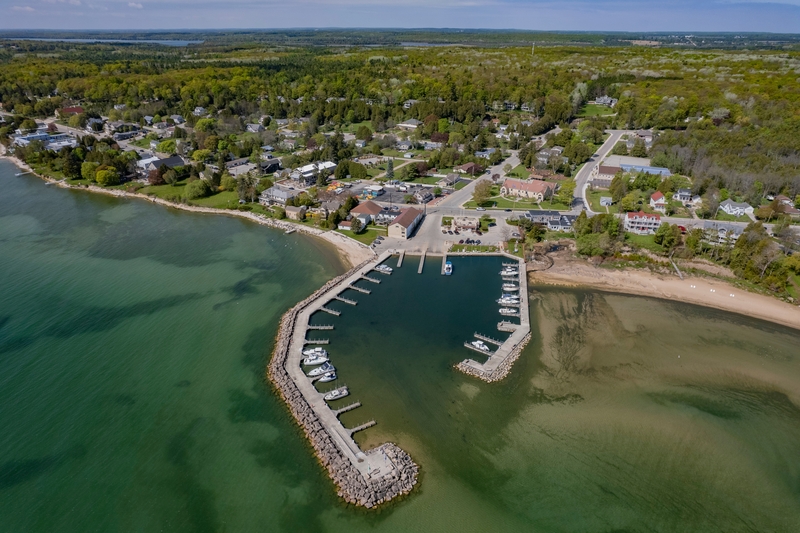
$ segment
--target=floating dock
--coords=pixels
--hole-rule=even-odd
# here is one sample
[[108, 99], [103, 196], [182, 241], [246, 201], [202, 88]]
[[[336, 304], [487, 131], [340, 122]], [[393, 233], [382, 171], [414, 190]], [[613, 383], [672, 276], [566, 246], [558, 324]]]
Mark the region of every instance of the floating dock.
[[441, 275], [445, 275], [445, 268], [447, 260], [447, 253], [446, 250], [443, 254], [442, 258], [441, 271]]
[[496, 352], [488, 351], [484, 351], [474, 346], [469, 342], [465, 342], [464, 345], [467, 348], [489, 357], [493, 356]]
[[398, 260], [397, 265], [398, 268], [402, 267], [403, 259], [404, 261], [405, 250], [401, 250], [399, 256]]
[[379, 280], [366, 275], [364, 275], [359, 278], [376, 284], [380, 284], [382, 282]]
[[333, 299], [340, 301], [347, 304], [355, 306], [358, 302], [357, 301], [346, 298], [340, 295], [336, 295]]
[[372, 420], [351, 429], [347, 429], [351, 435], [357, 432], [364, 430], [373, 426], [376, 425], [376, 420]]
[[337, 416], [344, 413], [352, 410], [357, 408], [361, 406], [361, 402], [356, 402], [354, 403], [349, 405], [341, 408], [339, 409], [333, 410], [333, 413]]
[[329, 339], [306, 339], [304, 343], [306, 345], [327, 345], [330, 343]]
[[[502, 321], [497, 324], [498, 331], [505, 332], [512, 332], [516, 331], [516, 329], [520, 327], [519, 325], [508, 321]], [[514, 315], [509, 315], [512, 316]]]
[[340, 316], [341, 312], [322, 306], [318, 309], [321, 311], [331, 314], [335, 316]]
[[371, 292], [370, 290], [351, 284], [349, 288], [358, 292], [369, 295]]
[[425, 259], [427, 250], [423, 250], [420, 260], [419, 266], [418, 269], [418, 274], [422, 274], [424, 266]]
[[334, 329], [334, 325], [313, 325], [309, 324], [307, 327], [308, 330], [332, 330]]
[[487, 336], [482, 335], [478, 333], [475, 333], [474, 336], [478, 339], [483, 341], [487, 343], [493, 344], [499, 346], [500, 346], [506, 341], [500, 341]]

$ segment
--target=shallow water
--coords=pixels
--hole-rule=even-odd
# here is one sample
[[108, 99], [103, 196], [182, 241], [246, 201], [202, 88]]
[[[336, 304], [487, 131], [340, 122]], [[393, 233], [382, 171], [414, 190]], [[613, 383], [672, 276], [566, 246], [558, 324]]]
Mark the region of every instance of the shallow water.
[[736, 315], [656, 300], [587, 291], [533, 288], [531, 309], [534, 338], [505, 381], [490, 386], [454, 371], [451, 365], [474, 354], [461, 345], [476, 331], [497, 337], [498, 261], [456, 258], [453, 277], [439, 276], [439, 262], [430, 257], [421, 276], [413, 257], [379, 285], [364, 284], [373, 294], [349, 294], [359, 305], [330, 304], [344, 311], [341, 317], [313, 317], [337, 328], [325, 333], [341, 381], [364, 406], [342, 416], [347, 426], [374, 418], [378, 425], [356, 436], [365, 447], [392, 439], [423, 466], [420, 490], [373, 513], [343, 506], [283, 407], [262, 379], [280, 314], [343, 269], [331, 250], [306, 237], [284, 234], [238, 219], [179, 212], [148, 204], [49, 187], [0, 160], [0, 497], [3, 531], [583, 531], [795, 531], [800, 529], [800, 380], [798, 332]]

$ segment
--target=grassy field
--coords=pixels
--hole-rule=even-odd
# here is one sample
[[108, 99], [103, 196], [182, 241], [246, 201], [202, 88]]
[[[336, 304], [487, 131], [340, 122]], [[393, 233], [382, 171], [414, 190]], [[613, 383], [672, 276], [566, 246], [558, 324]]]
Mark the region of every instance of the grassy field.
[[452, 224], [453, 218], [454, 217], [448, 216], [444, 216], [442, 219], [441, 225], [444, 226], [448, 226]]
[[507, 176], [516, 178], [525, 179], [531, 174], [524, 165], [520, 164], [512, 169]]
[[209, 207], [223, 209], [229, 209], [238, 207], [239, 201], [238, 193], [235, 191], [223, 191], [214, 195], [204, 198], [197, 199], [192, 201], [193, 204], [204, 207]]
[[352, 238], [364, 244], [369, 245], [379, 236], [386, 236], [387, 232], [386, 228], [379, 227], [370, 225], [364, 230], [357, 234], [355, 234], [349, 230], [342, 230], [336, 229], [335, 231]]
[[582, 107], [577, 116], [580, 117], [591, 117], [596, 116], [611, 115], [615, 112], [610, 108], [606, 106], [594, 104], [587, 104]]
[[[603, 213], [607, 213], [607, 208], [600, 205], [600, 198], [603, 196], [610, 196], [609, 191], [590, 191], [587, 189], [586, 197], [590, 204], [592, 210], [596, 212]], [[608, 209], [609, 211], [616, 208], [614, 206]]]
[[663, 248], [655, 243], [653, 235], [638, 235], [627, 233], [626, 236], [626, 242], [632, 245], [649, 250], [655, 253], [659, 253], [663, 252]]
[[498, 250], [497, 246], [491, 245], [475, 245], [457, 244], [453, 244], [450, 250], [452, 252], [479, 252], [486, 253], [495, 252]]
[[715, 220], [723, 221], [736, 222], [744, 222], [748, 223], [752, 221], [747, 215], [738, 217], [730, 215], [720, 210], [719, 209], [716, 215]]
[[454, 189], [456, 190], [460, 190], [462, 189], [470, 183], [467, 181], [459, 181], [454, 185]]

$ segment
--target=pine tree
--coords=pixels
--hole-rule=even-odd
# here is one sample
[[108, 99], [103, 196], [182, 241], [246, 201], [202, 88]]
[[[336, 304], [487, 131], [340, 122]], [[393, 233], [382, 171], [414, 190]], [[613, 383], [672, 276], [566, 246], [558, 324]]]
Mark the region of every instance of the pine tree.
[[387, 165], [386, 176], [386, 178], [390, 180], [394, 179], [394, 166], [393, 159], [390, 158]]

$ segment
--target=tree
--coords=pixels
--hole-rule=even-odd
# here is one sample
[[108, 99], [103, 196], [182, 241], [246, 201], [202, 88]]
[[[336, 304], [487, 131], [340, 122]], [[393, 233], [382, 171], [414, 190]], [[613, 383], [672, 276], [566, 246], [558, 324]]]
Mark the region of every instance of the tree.
[[165, 184], [162, 173], [157, 169], [153, 169], [148, 174], [148, 183], [151, 185], [161, 185]]
[[192, 159], [196, 162], [203, 162], [207, 160], [211, 155], [211, 150], [205, 149], [195, 150], [192, 154]]
[[654, 236], [654, 242], [662, 246], [667, 251], [669, 251], [679, 244], [680, 240], [680, 228], [676, 225], [671, 225], [665, 222], [658, 227]]
[[485, 180], [481, 180], [474, 186], [472, 198], [474, 202], [478, 205], [482, 205], [488, 201], [491, 195], [492, 185], [491, 181]]
[[80, 179], [81, 177], [82, 166], [80, 161], [73, 155], [70, 155], [65, 158], [62, 168], [63, 173], [67, 179]]
[[436, 186], [437, 187], [434, 187], [432, 191], [433, 195], [437, 197], [442, 195], [442, 190], [440, 187]]
[[647, 149], [643, 140], [638, 138], [634, 143], [634, 144], [630, 151], [630, 155], [633, 157], [640, 157], [644, 158], [647, 157]]
[[237, 183], [235, 178], [229, 174], [226, 174], [222, 176], [220, 185], [222, 190], [228, 191], [232, 191], [236, 189]]
[[206, 181], [202, 179], [197, 179], [187, 184], [185, 191], [185, 196], [187, 200], [191, 200], [201, 198], [209, 195], [210, 189]]
[[169, 169], [164, 173], [162, 177], [165, 183], [169, 184], [169, 185], [173, 186], [177, 183], [178, 179], [177, 173], [173, 169]]
[[505, 174], [506, 174], [510, 173], [513, 167], [508, 163], [507, 163], [503, 166], [503, 170]]
[[159, 143], [156, 148], [157, 152], [169, 154], [174, 154], [176, 151], [176, 141], [172, 139], [168, 139]]
[[356, 234], [360, 232], [363, 228], [362, 229], [362, 224], [360, 219], [356, 217], [353, 217], [351, 221], [351, 228], [352, 232]]
[[570, 206], [572, 203], [574, 193], [576, 186], [575, 181], [571, 180], [566, 180], [561, 186], [557, 194], [557, 201], [565, 205]]
[[360, 125], [356, 132], [356, 138], [368, 142], [372, 140], [372, 131], [369, 127], [365, 125]]
[[99, 163], [93, 162], [84, 162], [81, 166], [81, 177], [86, 180], [91, 181], [95, 181], [97, 168], [99, 167]]
[[617, 142], [612, 149], [611, 153], [614, 155], [618, 155], [627, 156], [628, 152], [627, 146], [625, 142]]
[[95, 175], [95, 179], [99, 185], [104, 186], [115, 185], [119, 183], [120, 179], [119, 175], [115, 168], [109, 167], [101, 170], [97, 170]]
[[628, 193], [628, 187], [629, 183], [628, 178], [621, 173], [617, 173], [612, 180], [610, 186], [609, 191], [611, 195], [614, 202], [617, 203]]
[[405, 194], [403, 198], [404, 203], [409, 204], [414, 203], [415, 199], [413, 195], [411, 194]]
[[18, 128], [24, 133], [35, 132], [38, 128], [37, 124], [35, 120], [29, 119], [24, 119]]
[[390, 180], [394, 180], [394, 163], [392, 158], [390, 158], [387, 164], [386, 174], [386, 178]]

